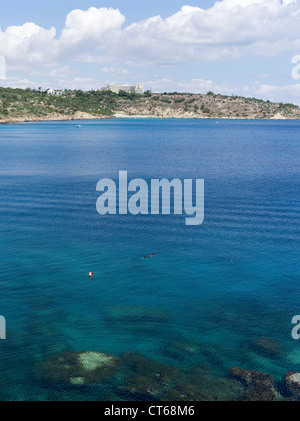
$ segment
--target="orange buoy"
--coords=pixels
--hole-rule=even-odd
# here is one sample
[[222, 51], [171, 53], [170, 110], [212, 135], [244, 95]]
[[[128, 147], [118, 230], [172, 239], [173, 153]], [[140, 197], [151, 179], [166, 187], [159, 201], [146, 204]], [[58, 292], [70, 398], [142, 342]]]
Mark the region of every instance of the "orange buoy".
[[90, 278], [93, 277], [93, 272], [89, 272], [89, 276]]

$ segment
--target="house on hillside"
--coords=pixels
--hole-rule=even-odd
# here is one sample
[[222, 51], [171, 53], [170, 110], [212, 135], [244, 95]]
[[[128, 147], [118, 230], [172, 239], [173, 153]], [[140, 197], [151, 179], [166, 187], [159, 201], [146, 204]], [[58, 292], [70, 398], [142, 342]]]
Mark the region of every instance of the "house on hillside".
[[51, 88], [49, 88], [45, 91], [48, 95], [61, 96], [63, 92], [62, 90], [55, 90]]
[[112, 92], [119, 94], [120, 91], [124, 91], [127, 93], [143, 94], [144, 92], [143, 86], [142, 84], [134, 85], [118, 85], [108, 84], [106, 88], [105, 89]]

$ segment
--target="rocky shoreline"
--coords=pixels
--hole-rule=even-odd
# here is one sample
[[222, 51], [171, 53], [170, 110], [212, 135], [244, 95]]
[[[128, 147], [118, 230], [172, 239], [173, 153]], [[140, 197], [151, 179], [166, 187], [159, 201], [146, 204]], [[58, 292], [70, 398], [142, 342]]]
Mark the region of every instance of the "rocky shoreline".
[[59, 121], [63, 121], [86, 120], [107, 119], [115, 116], [98, 116], [82, 112], [78, 112], [73, 115], [69, 115], [51, 114], [46, 117], [40, 117], [24, 116], [17, 118], [10, 118], [0, 119], [0, 124], [14, 124], [30, 122], [36, 122]]
[[270, 118], [256, 118], [255, 116], [246, 118], [244, 117], [228, 117], [230, 116], [222, 117], [201, 117], [193, 115], [189, 116], [185, 114], [173, 116], [172, 114], [165, 115], [165, 114], [160, 115], [138, 114], [127, 114], [117, 113], [112, 116], [116, 118], [137, 119], [183, 119], [216, 120], [300, 120], [300, 116], [297, 118], [287, 118], [280, 114], [274, 116]]
[[295, 120], [299, 120], [300, 118], [288, 118], [281, 115], [275, 116], [271, 118], [259, 118], [253, 117], [249, 118], [241, 117], [205, 117], [181, 115], [172, 116], [168, 115], [154, 116], [156, 115], [142, 114], [126, 114], [118, 113], [108, 116], [98, 116], [85, 113], [77, 113], [74, 115], [65, 116], [59, 115], [50, 115], [47, 117], [28, 117], [12, 118], [0, 119], [0, 125], [9, 124], [31, 123], [34, 122], [60, 121], [95, 120], [116, 118], [121, 119], [184, 119], [189, 120], [193, 119], [202, 120], [289, 120], [293, 121]]

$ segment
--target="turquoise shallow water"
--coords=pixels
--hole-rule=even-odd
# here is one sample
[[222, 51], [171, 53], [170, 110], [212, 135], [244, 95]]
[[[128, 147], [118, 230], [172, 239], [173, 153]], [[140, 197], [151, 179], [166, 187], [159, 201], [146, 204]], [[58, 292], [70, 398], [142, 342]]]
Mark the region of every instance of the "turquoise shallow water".
[[[142, 399], [138, 393], [124, 394], [124, 380], [117, 376], [87, 388], [68, 388], [48, 379], [41, 381], [38, 364], [65, 351], [98, 351], [122, 357], [130, 352], [178, 369], [187, 385], [195, 382], [188, 373], [199, 367], [210, 381], [201, 385], [201, 390], [211, 393], [213, 378], [226, 379], [231, 366], [266, 372], [279, 381], [288, 370], [300, 370], [300, 343], [291, 338], [291, 318], [300, 312], [299, 285], [299, 121], [222, 121], [218, 124], [209, 120], [113, 120], [82, 121], [80, 129], [76, 128], [77, 122], [32, 123], [0, 126], [0, 172], [1, 176], [0, 265], [0, 312], [7, 320], [7, 339], [0, 342], [1, 400], [95, 400]], [[96, 211], [96, 185], [99, 179], [107, 177], [117, 180], [119, 170], [127, 170], [129, 178], [194, 178], [205, 178], [205, 219], [202, 226], [185, 227], [183, 215], [144, 216], [120, 215], [100, 216]], [[256, 344], [263, 336], [281, 351], [271, 353]], [[146, 261], [140, 257], [157, 251], [157, 257]], [[233, 399], [223, 383], [224, 399]], [[95, 272], [92, 282], [88, 277], [89, 270]]]

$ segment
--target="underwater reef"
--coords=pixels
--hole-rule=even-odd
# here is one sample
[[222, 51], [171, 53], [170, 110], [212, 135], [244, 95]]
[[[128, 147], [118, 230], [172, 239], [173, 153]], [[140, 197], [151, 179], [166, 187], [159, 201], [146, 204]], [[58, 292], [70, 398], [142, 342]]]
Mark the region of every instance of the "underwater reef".
[[[0, 395], [0, 400], [61, 401], [252, 401], [300, 401], [300, 373], [297, 369], [299, 362], [299, 353], [288, 352], [278, 340], [270, 337], [257, 336], [250, 337], [241, 342], [241, 346], [233, 347], [229, 343], [212, 342], [208, 336], [206, 341], [198, 341], [195, 332], [186, 328], [183, 333], [173, 329], [172, 320], [167, 312], [159, 307], [129, 306], [110, 307], [101, 312], [103, 324], [99, 328], [99, 332], [106, 328], [111, 332], [119, 332], [112, 338], [119, 341], [109, 345], [100, 337], [94, 336], [91, 343], [97, 345], [90, 348], [89, 344], [72, 342], [57, 322], [63, 315], [68, 322], [69, 316], [63, 312], [51, 310], [52, 299], [46, 307], [47, 302], [33, 302], [35, 315], [42, 311], [41, 316], [30, 321], [27, 326], [27, 330], [19, 334], [15, 333], [15, 343], [7, 341], [3, 345], [3, 357], [0, 362], [0, 368], [3, 373]], [[138, 331], [140, 346], [135, 348], [130, 342], [124, 347], [124, 339]], [[79, 316], [78, 320], [73, 317], [69, 322], [88, 330], [89, 326]], [[269, 363], [271, 375], [258, 368], [257, 362]], [[156, 347], [149, 347], [149, 338]]]
[[56, 387], [65, 389], [65, 394], [70, 387], [79, 391], [83, 388], [95, 388], [94, 392], [98, 393], [98, 400], [103, 400], [103, 392], [105, 388], [110, 391], [110, 400], [147, 401], [271, 401], [300, 400], [300, 373], [289, 371], [281, 381], [276, 383], [273, 377], [265, 373], [237, 367], [231, 367], [226, 377], [219, 377], [214, 375], [209, 367], [194, 367], [187, 370], [157, 361], [137, 352], [128, 352], [122, 353], [118, 356], [92, 351], [85, 351], [81, 352], [64, 352], [39, 363], [35, 367], [35, 377], [43, 387]]

